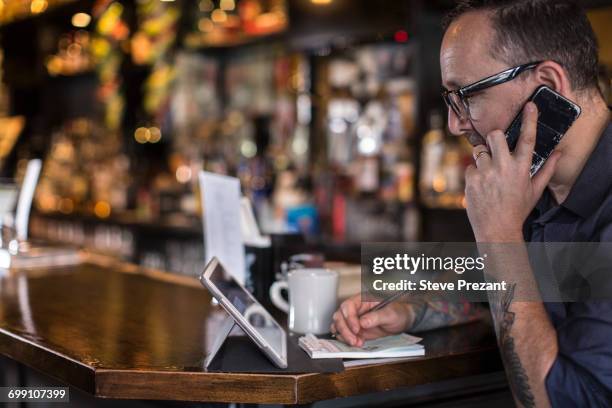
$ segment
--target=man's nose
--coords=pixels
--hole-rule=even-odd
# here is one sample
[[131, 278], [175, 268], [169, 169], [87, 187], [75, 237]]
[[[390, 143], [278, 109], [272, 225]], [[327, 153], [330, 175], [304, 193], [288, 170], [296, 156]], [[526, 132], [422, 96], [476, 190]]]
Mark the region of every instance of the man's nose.
[[448, 111], [448, 126], [450, 133], [456, 136], [460, 136], [466, 132], [472, 130], [472, 125], [469, 120], [460, 118], [453, 110], [449, 108]]

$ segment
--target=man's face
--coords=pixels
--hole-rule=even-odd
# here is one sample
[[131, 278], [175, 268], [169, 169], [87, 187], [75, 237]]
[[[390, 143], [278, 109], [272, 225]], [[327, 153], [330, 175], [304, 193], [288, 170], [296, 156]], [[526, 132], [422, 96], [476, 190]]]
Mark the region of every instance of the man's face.
[[[486, 12], [470, 12], [461, 16], [451, 24], [446, 32], [441, 46], [440, 59], [443, 86], [449, 90], [455, 90], [502, 71], [510, 67], [506, 63], [492, 58], [490, 50], [490, 42], [494, 40], [494, 32]], [[460, 119], [452, 109], [448, 109], [448, 125], [452, 134], [465, 136], [472, 145], [486, 144], [484, 138], [490, 131], [498, 129], [505, 130], [526, 101], [535, 87], [521, 78], [489, 88], [475, 94], [469, 98], [471, 120]]]

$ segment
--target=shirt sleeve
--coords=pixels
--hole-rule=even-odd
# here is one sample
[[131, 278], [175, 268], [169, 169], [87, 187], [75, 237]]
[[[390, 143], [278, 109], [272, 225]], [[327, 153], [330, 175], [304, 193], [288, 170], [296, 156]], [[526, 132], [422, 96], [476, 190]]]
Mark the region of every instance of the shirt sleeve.
[[577, 406], [600, 407], [612, 407], [612, 301], [593, 301], [580, 303], [566, 303], [567, 316], [563, 323], [557, 327], [557, 332], [559, 351], [558, 355], [546, 378], [546, 385], [548, 396], [553, 407], [573, 407]]

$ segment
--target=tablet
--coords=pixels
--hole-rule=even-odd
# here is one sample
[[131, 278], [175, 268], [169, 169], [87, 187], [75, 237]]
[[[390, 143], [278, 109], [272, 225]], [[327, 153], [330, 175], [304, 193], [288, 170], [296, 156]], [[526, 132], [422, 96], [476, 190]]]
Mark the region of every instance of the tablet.
[[201, 284], [209, 290], [212, 295], [242, 329], [257, 345], [272, 362], [279, 368], [287, 368], [287, 347], [286, 332], [251, 294], [230, 275], [226, 271], [217, 258], [213, 257], [204, 270], [200, 277]]

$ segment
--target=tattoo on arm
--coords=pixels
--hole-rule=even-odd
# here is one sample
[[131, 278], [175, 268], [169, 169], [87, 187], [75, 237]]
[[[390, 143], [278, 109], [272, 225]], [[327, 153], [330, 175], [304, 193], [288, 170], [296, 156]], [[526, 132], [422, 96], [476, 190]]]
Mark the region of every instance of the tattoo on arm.
[[502, 358], [504, 362], [510, 386], [516, 398], [524, 407], [528, 408], [535, 407], [535, 399], [529, 384], [529, 379], [516, 350], [514, 340], [511, 334], [511, 330], [515, 320], [515, 314], [509, 310], [514, 297], [515, 283], [508, 288], [510, 289], [500, 294], [497, 292], [490, 292], [490, 305]]
[[413, 332], [419, 332], [438, 328], [451, 326], [478, 320], [483, 317], [483, 309], [480, 304], [468, 302], [452, 302], [441, 300], [432, 300], [419, 303], [414, 303], [413, 308], [415, 315], [415, 319], [410, 329]]

